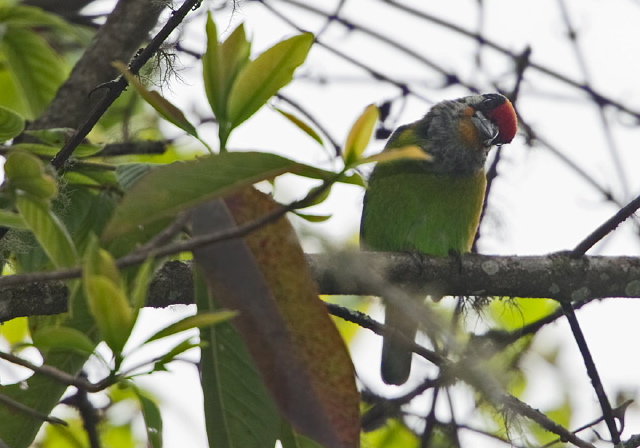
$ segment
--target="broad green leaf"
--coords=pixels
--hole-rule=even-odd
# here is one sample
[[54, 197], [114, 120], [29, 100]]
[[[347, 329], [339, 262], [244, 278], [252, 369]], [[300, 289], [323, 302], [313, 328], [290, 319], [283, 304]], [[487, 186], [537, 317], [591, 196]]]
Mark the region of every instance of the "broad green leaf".
[[49, 326], [41, 329], [33, 334], [33, 342], [36, 347], [41, 350], [59, 349], [66, 350], [74, 350], [86, 354], [91, 354], [94, 350], [95, 344], [88, 336], [74, 328], [59, 326]]
[[29, 111], [29, 118], [34, 118], [44, 111], [44, 109], [54, 96], [58, 88], [66, 77], [66, 70], [62, 61], [41, 36], [32, 31], [14, 26], [8, 26], [2, 40], [0, 42], [0, 51], [6, 56], [6, 66], [9, 70], [15, 83], [26, 103]]
[[148, 440], [148, 446], [152, 448], [161, 448], [162, 446], [163, 425], [162, 418], [159, 407], [154, 401], [147, 397], [136, 388], [134, 389], [139, 400], [145, 424]]
[[360, 158], [370, 141], [374, 126], [378, 119], [379, 113], [377, 107], [371, 103], [363, 112], [353, 125], [348, 135], [343, 152], [343, 158], [347, 167], [354, 165]]
[[429, 161], [433, 159], [431, 155], [424, 152], [421, 148], [416, 145], [410, 145], [402, 147], [386, 150], [376, 154], [357, 161], [358, 165], [375, 162], [385, 162], [397, 160], [405, 158]]
[[76, 27], [72, 26], [58, 15], [49, 13], [38, 7], [21, 5], [8, 5], [4, 4], [0, 6], [0, 23], [12, 26], [24, 28], [36, 28], [51, 27], [59, 30], [63, 32], [69, 37], [73, 37], [81, 41], [83, 34], [77, 31]]
[[194, 328], [200, 328], [215, 325], [229, 320], [237, 316], [238, 313], [234, 311], [226, 311], [222, 310], [211, 313], [199, 313], [193, 316], [187, 317], [159, 331], [150, 337], [145, 343], [145, 344], [155, 340], [170, 336], [180, 332]]
[[305, 133], [322, 146], [325, 146], [320, 136], [316, 133], [314, 129], [302, 120], [294, 115], [278, 108], [274, 107], [274, 109], [286, 118], [292, 123]]
[[134, 324], [134, 317], [133, 312], [123, 291], [110, 279], [102, 275], [83, 275], [83, 282], [90, 312], [94, 318], [103, 339], [113, 352], [116, 359], [120, 357], [125, 344], [129, 338]]
[[141, 177], [151, 170], [164, 165], [144, 163], [124, 163], [116, 166], [116, 178], [121, 187], [125, 190], [129, 190]]
[[26, 223], [20, 214], [4, 210], [0, 210], [0, 226], [2, 227], [18, 229], [27, 229], [28, 227]]
[[275, 94], [292, 80], [295, 69], [304, 62], [314, 40], [313, 34], [306, 33], [291, 38], [277, 44], [264, 52], [253, 61], [249, 62], [238, 74], [228, 101], [228, 118], [232, 128], [237, 127], [257, 111]]
[[17, 136], [24, 130], [25, 124], [24, 118], [19, 114], [14, 111], [3, 106], [0, 106], [0, 142], [3, 142]]
[[155, 110], [165, 119], [194, 137], [198, 138], [197, 130], [188, 120], [182, 111], [160, 95], [157, 91], [150, 91], [129, 71], [126, 65], [119, 61], [112, 62], [112, 65], [121, 72], [126, 79]]
[[[335, 181], [363, 186], [362, 178], [357, 174], [343, 175], [302, 164], [274, 154], [255, 152], [226, 152], [215, 155], [209, 155], [193, 160], [161, 166], [149, 171], [145, 176], [135, 182], [115, 211], [102, 236], [104, 240], [111, 241], [120, 236], [160, 220], [174, 217], [181, 211], [214, 198], [227, 195], [243, 187], [289, 172], [306, 177], [328, 181]], [[149, 168], [134, 166], [130, 169], [135, 174]]]
[[197, 204], [229, 193], [242, 187], [267, 179], [275, 177], [285, 172], [298, 168], [299, 164], [285, 158], [271, 154], [254, 152], [236, 152], [205, 156], [198, 159], [158, 167], [136, 182], [115, 211], [103, 234], [103, 238], [108, 241], [143, 226], [167, 217], [171, 218], [181, 211], [192, 207]]
[[[245, 345], [233, 326], [228, 322], [211, 327], [205, 327], [200, 330], [201, 340], [206, 343], [201, 349], [201, 381], [203, 393], [205, 420], [208, 440], [211, 447], [273, 447], [279, 435], [281, 418], [275, 403], [266, 389], [263, 382]], [[194, 271], [195, 299], [199, 311], [216, 312], [218, 308], [209, 293], [199, 272]]]
[[51, 261], [58, 268], [75, 266], [79, 261], [75, 246], [66, 228], [56, 215], [52, 212], [44, 201], [35, 199], [29, 195], [23, 194], [18, 194], [16, 198], [16, 207]]

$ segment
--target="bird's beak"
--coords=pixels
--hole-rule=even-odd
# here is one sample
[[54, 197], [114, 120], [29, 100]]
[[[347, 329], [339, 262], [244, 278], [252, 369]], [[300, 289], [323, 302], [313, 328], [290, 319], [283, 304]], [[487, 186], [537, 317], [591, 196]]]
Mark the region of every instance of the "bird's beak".
[[492, 145], [494, 141], [498, 136], [499, 132], [499, 129], [497, 125], [480, 113], [476, 113], [471, 118], [471, 120], [478, 132], [479, 138], [482, 142], [484, 147], [488, 147]]

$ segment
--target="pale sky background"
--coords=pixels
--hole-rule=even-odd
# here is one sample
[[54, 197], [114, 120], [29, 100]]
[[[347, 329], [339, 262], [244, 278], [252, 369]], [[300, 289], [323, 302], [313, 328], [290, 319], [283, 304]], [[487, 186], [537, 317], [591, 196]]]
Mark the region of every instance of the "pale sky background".
[[[481, 253], [530, 255], [570, 249], [617, 210], [543, 147], [528, 148], [520, 135], [505, 148], [479, 246]], [[640, 166], [640, 131], [627, 116], [608, 110], [611, 125], [629, 186], [621, 187], [620, 176], [612, 162], [597, 112], [583, 94], [532, 70], [526, 72], [518, 107], [537, 132], [558, 147], [600, 183], [610, 188], [624, 204], [640, 193], [640, 179], [634, 168]], [[573, 0], [566, 1], [585, 56], [593, 88], [640, 111], [640, 1]], [[343, 141], [351, 124], [367, 105], [398, 96], [396, 87], [371, 82], [364, 72], [314, 46], [306, 64], [296, 73], [300, 78], [283, 92], [305, 105], [339, 141]], [[584, 78], [567, 39], [557, 0], [526, 1], [494, 0], [485, 2], [484, 35], [518, 53], [531, 44], [533, 60], [579, 81]], [[591, 304], [577, 313], [610, 398], [621, 388], [639, 392], [640, 366], [634, 349], [640, 337], [640, 304], [635, 300], [610, 300]], [[398, 13], [379, 1], [348, 0], [343, 15], [429, 56], [464, 79], [493, 90], [474, 65], [475, 42], [438, 26]], [[559, 359], [571, 388], [575, 412], [572, 428], [597, 418], [599, 408], [568, 326], [562, 321], [539, 332], [532, 353], [523, 361], [529, 382], [525, 399], [532, 406], [543, 410], [553, 407], [564, 384], [535, 354], [560, 343]], [[139, 382], [156, 393], [163, 404], [166, 446], [207, 447], [196, 366], [174, 362], [171, 373], [156, 374]], [[461, 88], [440, 89], [432, 72], [397, 51], [334, 24], [322, 39], [394, 78], [420, 83], [419, 92], [433, 102], [469, 94]], [[275, 112], [265, 109], [234, 132], [229, 147], [268, 150], [305, 162], [329, 167], [327, 153]], [[334, 215], [327, 223], [310, 225], [293, 218], [302, 229], [321, 234], [335, 247], [356, 242], [363, 190], [348, 186], [336, 186], [327, 202], [309, 212]], [[254, 43], [254, 53], [296, 33], [257, 4], [242, 2], [232, 18], [227, 11], [213, 15], [224, 38], [242, 20]], [[208, 116], [199, 61], [183, 56], [182, 83], [176, 81], [163, 93], [181, 108]], [[359, 376], [370, 386], [390, 394], [399, 393], [378, 379], [380, 339], [362, 330], [351, 348]], [[479, 20], [476, 0], [452, 0], [445, 2], [429, 2], [429, 13], [474, 31]], [[629, 222], [589, 253], [639, 255], [640, 245]], [[167, 323], [195, 310], [186, 306], [145, 312], [136, 337], [139, 341]], [[512, 89], [512, 68], [508, 59], [488, 49], [482, 53], [485, 69], [507, 89]], [[312, 33], [325, 25], [323, 19], [277, 2], [269, 2]], [[184, 36], [184, 47], [200, 52], [205, 50], [203, 15], [191, 21]], [[279, 197], [285, 201], [300, 197], [310, 182], [287, 178], [277, 183]], [[425, 114], [431, 104], [411, 97], [396, 124], [413, 121]], [[640, 431], [640, 412], [630, 409], [623, 438]], [[215, 143], [214, 126], [204, 126], [200, 135]], [[315, 2], [308, 3], [332, 12], [338, 2]], [[317, 239], [305, 242], [307, 252], [323, 250]], [[501, 446], [481, 436], [476, 446]], [[330, 82], [324, 86], [308, 79], [325, 75]], [[426, 372], [414, 367], [412, 380], [419, 381]], [[375, 141], [369, 146], [372, 153], [380, 150], [385, 142]], [[164, 128], [169, 136], [180, 135], [168, 123]], [[380, 307], [371, 310], [375, 317], [382, 318]]]

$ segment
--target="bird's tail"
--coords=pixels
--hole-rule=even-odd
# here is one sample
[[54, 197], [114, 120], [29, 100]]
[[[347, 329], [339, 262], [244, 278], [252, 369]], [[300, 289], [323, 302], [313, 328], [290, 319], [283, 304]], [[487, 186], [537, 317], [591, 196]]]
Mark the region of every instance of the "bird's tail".
[[[404, 384], [409, 377], [413, 352], [409, 350], [406, 346], [399, 341], [391, 337], [384, 337], [382, 350], [381, 373], [382, 379], [386, 384], [399, 385]], [[385, 312], [385, 325], [394, 329], [411, 341], [415, 340], [418, 327], [418, 323], [408, 318], [405, 311], [394, 305], [387, 305]]]

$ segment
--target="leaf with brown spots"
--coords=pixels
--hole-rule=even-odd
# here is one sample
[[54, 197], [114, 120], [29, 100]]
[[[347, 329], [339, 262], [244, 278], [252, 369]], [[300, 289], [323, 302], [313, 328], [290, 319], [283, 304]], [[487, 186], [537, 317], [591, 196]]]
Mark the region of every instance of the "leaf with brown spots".
[[[355, 384], [353, 365], [346, 348], [318, 295], [317, 288], [309, 272], [296, 235], [287, 219], [283, 217], [244, 238], [222, 241], [193, 251], [195, 258], [215, 299], [224, 307], [240, 312], [234, 323], [252, 355], [268, 389], [276, 401], [282, 413], [299, 432], [329, 448], [356, 448], [359, 443], [359, 397]], [[272, 212], [279, 206], [270, 197], [251, 188], [225, 199], [211, 202], [197, 208], [193, 214], [193, 234], [198, 235], [230, 228], [254, 220]]]

